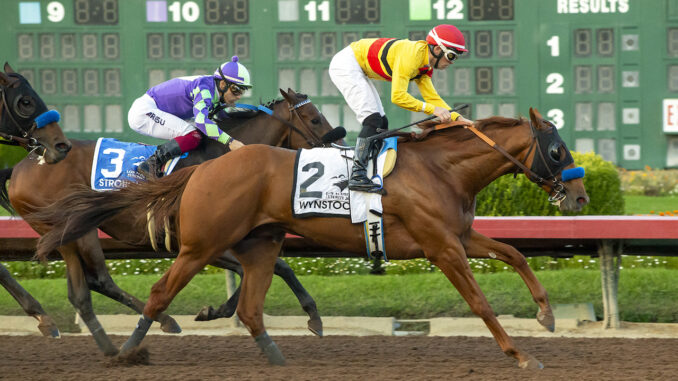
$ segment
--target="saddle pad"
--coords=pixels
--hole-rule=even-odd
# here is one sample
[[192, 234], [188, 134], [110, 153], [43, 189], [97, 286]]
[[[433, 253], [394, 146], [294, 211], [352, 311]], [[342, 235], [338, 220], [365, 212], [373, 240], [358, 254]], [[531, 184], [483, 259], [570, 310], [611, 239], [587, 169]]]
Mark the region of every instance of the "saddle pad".
[[137, 143], [121, 142], [116, 139], [106, 138], [99, 138], [97, 141], [93, 158], [91, 178], [91, 185], [92, 189], [101, 191], [118, 189], [126, 186], [131, 182], [137, 182], [144, 179], [142, 175], [137, 172], [137, 166], [147, 159], [151, 155], [156, 151], [157, 146], [150, 146]]
[[[351, 217], [352, 223], [361, 223], [367, 219], [368, 209], [380, 217], [382, 213], [381, 194], [371, 193], [349, 191], [347, 187], [350, 172], [352, 165], [353, 150], [344, 150], [333, 148], [316, 148], [311, 150], [304, 149], [297, 151], [292, 197], [293, 215], [298, 218], [315, 216], [332, 217]], [[389, 141], [384, 144], [377, 160], [378, 169], [372, 179], [374, 183], [383, 184], [384, 171], [385, 167], [390, 171], [393, 167], [395, 159], [396, 139], [385, 139]], [[373, 173], [372, 167], [373, 161], [369, 160], [368, 173]]]
[[293, 216], [298, 217], [312, 217], [316, 216], [329, 217], [350, 217], [350, 207], [348, 186], [349, 170], [352, 165], [352, 159], [345, 156], [352, 156], [352, 151], [329, 148], [317, 148], [312, 150], [302, 149], [297, 151], [292, 196]]

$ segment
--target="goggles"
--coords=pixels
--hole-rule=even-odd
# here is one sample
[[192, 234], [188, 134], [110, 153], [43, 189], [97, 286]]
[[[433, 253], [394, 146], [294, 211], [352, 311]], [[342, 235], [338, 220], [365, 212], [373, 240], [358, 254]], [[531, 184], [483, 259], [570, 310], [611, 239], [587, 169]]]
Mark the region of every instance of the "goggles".
[[231, 84], [229, 87], [229, 88], [231, 92], [234, 96], [241, 96], [247, 89], [247, 88], [239, 86], [235, 84]]
[[462, 53], [458, 53], [453, 50], [448, 48], [441, 44], [439, 45], [438, 45], [441, 49], [446, 59], [450, 62], [454, 62]]

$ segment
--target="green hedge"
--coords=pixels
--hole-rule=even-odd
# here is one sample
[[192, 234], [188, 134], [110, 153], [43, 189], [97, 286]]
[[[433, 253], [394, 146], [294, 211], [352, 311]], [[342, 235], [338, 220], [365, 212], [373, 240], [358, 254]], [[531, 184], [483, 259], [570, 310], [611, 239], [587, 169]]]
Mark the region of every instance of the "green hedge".
[[4, 145], [0, 145], [0, 169], [12, 167], [27, 155], [27, 151], [20, 147]]
[[[548, 196], [541, 188], [528, 180], [526, 176], [520, 174], [514, 180], [513, 175], [506, 175], [496, 180], [480, 192], [477, 199], [476, 215], [483, 216], [553, 216], [564, 215], [556, 207], [549, 204], [547, 200]], [[603, 160], [600, 156], [593, 153], [582, 154], [574, 152], [572, 154], [576, 165], [584, 167], [586, 174], [584, 178], [584, 184], [590, 199], [590, 204], [586, 206], [580, 214], [589, 215], [624, 215], [624, 200], [622, 194], [618, 172], [612, 163]]]

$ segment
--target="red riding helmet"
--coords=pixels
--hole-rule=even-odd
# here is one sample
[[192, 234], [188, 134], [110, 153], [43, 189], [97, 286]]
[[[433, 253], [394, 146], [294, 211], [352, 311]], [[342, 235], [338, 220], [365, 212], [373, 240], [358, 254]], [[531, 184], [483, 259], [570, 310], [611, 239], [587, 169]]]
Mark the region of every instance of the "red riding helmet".
[[427, 44], [438, 46], [446, 53], [449, 49], [453, 49], [459, 53], [468, 52], [465, 46], [465, 40], [463, 35], [456, 26], [446, 24], [442, 24], [433, 28], [429, 33], [426, 39]]

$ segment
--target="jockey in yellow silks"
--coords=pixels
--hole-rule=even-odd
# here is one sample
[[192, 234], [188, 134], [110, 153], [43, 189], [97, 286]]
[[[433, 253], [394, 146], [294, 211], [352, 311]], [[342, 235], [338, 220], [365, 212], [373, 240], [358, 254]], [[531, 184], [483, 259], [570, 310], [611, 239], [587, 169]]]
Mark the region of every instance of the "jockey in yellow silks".
[[[360, 191], [377, 191], [380, 187], [368, 179], [366, 172], [368, 156], [367, 138], [376, 134], [379, 128], [388, 129], [388, 122], [376, 88], [368, 79], [391, 81], [391, 103], [411, 111], [437, 115], [441, 122], [453, 120], [467, 121], [456, 112], [449, 113], [450, 107], [438, 94], [433, 85], [432, 78], [434, 69], [444, 70], [454, 62], [458, 56], [467, 51], [462, 33], [453, 25], [438, 25], [430, 31], [425, 42], [390, 38], [364, 39], [354, 42], [335, 55], [330, 63], [329, 72], [330, 77], [356, 115], [358, 122], [363, 125], [356, 144], [352, 173], [349, 183], [349, 189]], [[407, 92], [410, 81], [415, 81], [425, 101], [418, 100]]]

